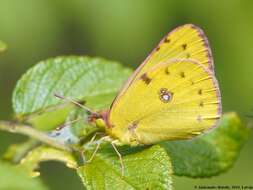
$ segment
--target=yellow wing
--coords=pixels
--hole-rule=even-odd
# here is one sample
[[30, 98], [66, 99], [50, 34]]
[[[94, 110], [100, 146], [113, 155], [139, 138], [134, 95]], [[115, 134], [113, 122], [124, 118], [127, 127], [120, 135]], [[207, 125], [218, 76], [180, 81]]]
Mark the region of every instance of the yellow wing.
[[214, 68], [212, 55], [211, 50], [209, 46], [209, 43], [203, 31], [198, 27], [192, 24], [186, 24], [176, 28], [169, 33], [163, 38], [155, 49], [151, 53], [141, 65], [140, 65], [129, 79], [115, 100], [119, 99], [120, 97], [135, 80], [137, 78], [147, 71], [153, 66], [162, 62], [167, 62], [172, 59], [180, 59], [185, 58], [194, 60], [207, 67], [208, 67], [212, 72]]
[[131, 84], [125, 94], [119, 100], [115, 102], [109, 113], [108, 120], [110, 127], [106, 131], [114, 137], [119, 139], [122, 143], [134, 145], [139, 144], [152, 144], [164, 140], [183, 139], [187, 139], [199, 134], [206, 130], [215, 126], [221, 115], [221, 104], [219, 87], [214, 75], [207, 67], [192, 60], [184, 59], [161, 63], [154, 66], [137, 78], [135, 82]]
[[209, 43], [202, 29], [192, 24], [187, 24], [178, 27], [173, 30], [169, 33], [162, 39], [158, 45], [147, 58], [144, 62], [139, 68], [140, 73], [139, 71], [136, 75], [136, 77], [140, 76], [141, 74], [145, 72], [154, 65], [162, 62], [166, 62], [171, 59], [190, 59], [194, 60], [207, 67], [213, 71], [213, 60], [211, 50], [209, 46]]

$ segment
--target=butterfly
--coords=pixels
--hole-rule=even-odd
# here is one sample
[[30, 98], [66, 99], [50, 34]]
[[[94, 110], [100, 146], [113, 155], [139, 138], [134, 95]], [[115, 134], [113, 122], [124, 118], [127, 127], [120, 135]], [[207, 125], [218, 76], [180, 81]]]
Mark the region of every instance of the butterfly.
[[108, 135], [113, 139], [117, 139], [121, 144], [132, 145], [147, 145], [154, 144], [161, 141], [185, 139], [189, 139], [206, 131], [216, 126], [221, 116], [221, 96], [217, 80], [215, 76], [213, 60], [211, 50], [207, 38], [202, 29], [192, 24], [186, 24], [176, 28], [166, 35], [141, 65], [135, 70], [114, 100], [109, 110], [102, 112], [99, 116], [95, 116], [97, 125], [103, 127]]
[[[132, 146], [143, 145], [149, 145], [164, 141], [173, 140], [190, 139], [218, 125], [222, 112], [221, 97], [218, 82], [215, 76], [213, 60], [211, 50], [207, 39], [202, 29], [192, 24], [186, 24], [176, 28], [166, 35], [146, 59], [135, 71], [130, 77], [116, 97], [108, 110], [99, 112], [94, 112], [80, 103], [71, 99], [67, 100], [86, 110], [89, 114], [89, 122], [103, 128], [107, 135], [101, 138], [89, 160], [85, 160], [88, 164], [95, 156], [102, 141], [109, 141], [113, 147], [120, 159], [122, 175], [124, 175], [124, 164], [120, 153], [117, 149], [115, 145], [128, 145]], [[94, 135], [87, 147], [94, 141], [97, 135]], [[65, 99], [67, 98], [57, 95], [56, 97]]]

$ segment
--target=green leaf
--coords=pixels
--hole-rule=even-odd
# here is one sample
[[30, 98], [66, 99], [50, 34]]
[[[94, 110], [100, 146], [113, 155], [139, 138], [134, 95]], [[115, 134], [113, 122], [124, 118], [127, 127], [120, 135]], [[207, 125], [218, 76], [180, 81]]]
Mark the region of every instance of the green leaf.
[[13, 144], [9, 146], [7, 150], [3, 156], [3, 159], [10, 161], [14, 163], [18, 163], [28, 152], [37, 146], [38, 146], [39, 142], [33, 139], [30, 139], [22, 143], [18, 144]]
[[24, 122], [30, 123], [33, 126], [39, 129], [44, 130], [48, 130], [53, 129], [58, 126], [62, 124], [68, 115], [72, 108], [73, 109], [74, 109], [74, 105], [68, 104], [65, 104], [61, 105], [51, 106], [34, 113], [27, 115], [23, 118], [20, 117], [22, 116], [18, 116], [17, 118]]
[[170, 160], [164, 149], [159, 146], [158, 144], [147, 149], [141, 151], [126, 155], [123, 158], [124, 168], [124, 177], [121, 176], [121, 168], [119, 163], [119, 159], [115, 152], [112, 148], [103, 149], [103, 152], [97, 154], [91, 162], [84, 165], [78, 169], [78, 173], [82, 180], [85, 186], [89, 190], [116, 190], [120, 189], [129, 190], [141, 190], [145, 189], [170, 190], [172, 182], [171, 176], [172, 170]]
[[166, 150], [170, 156], [172, 161], [173, 168], [174, 174], [179, 176], [198, 177], [208, 177], [217, 175], [227, 170], [232, 167], [242, 147], [248, 138], [249, 134], [249, 129], [242, 125], [241, 121], [235, 113], [228, 113], [224, 114], [218, 127], [207, 133], [203, 135], [191, 140], [177, 141], [165, 142], [161, 144]]
[[0, 53], [6, 50], [7, 48], [7, 46], [4, 42], [0, 41]]
[[46, 186], [37, 178], [35, 179], [28, 176], [22, 169], [4, 162], [0, 161], [0, 189], [3, 190], [47, 190]]
[[75, 122], [68, 127], [70, 127], [70, 131], [76, 138], [77, 136], [80, 141], [83, 137], [86, 137], [90, 135], [90, 134], [94, 134], [96, 131], [100, 130], [98, 127], [91, 125], [87, 122], [88, 118], [88, 117], [87, 113], [80, 109], [75, 109], [71, 111], [67, 119], [66, 118], [66, 123], [70, 123], [72, 121], [77, 120], [79, 121]]
[[75, 158], [71, 153], [57, 149], [50, 147], [44, 146], [40, 146], [40, 147], [33, 149], [35, 150], [30, 151], [26, 157], [22, 159], [20, 165], [22, 168], [26, 168], [26, 169], [31, 176], [38, 176], [40, 173], [34, 170], [38, 169], [39, 165], [40, 162], [51, 161], [49, 160], [59, 161], [65, 163], [67, 167], [72, 168], [77, 168], [77, 163]]
[[53, 95], [56, 93], [68, 97], [84, 100], [87, 102], [87, 106], [93, 109], [100, 109], [107, 108], [111, 103], [124, 81], [127, 79], [131, 72], [129, 69], [123, 68], [120, 64], [100, 58], [95, 58], [72, 56], [67, 56], [65, 57], [59, 57], [40, 62], [25, 73], [18, 82], [13, 93], [13, 109], [19, 119], [26, 118], [26, 121], [41, 129], [50, 129], [62, 123], [72, 108], [69, 104], [64, 104], [64, 100], [60, 100]]

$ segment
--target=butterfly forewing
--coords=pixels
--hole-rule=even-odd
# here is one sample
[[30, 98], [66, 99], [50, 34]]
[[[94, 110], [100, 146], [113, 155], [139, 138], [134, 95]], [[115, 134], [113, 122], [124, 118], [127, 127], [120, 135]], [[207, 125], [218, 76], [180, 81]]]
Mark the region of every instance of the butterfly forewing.
[[196, 61], [213, 71], [214, 66], [213, 61], [211, 50], [209, 46], [209, 43], [203, 31], [198, 27], [192, 24], [186, 24], [176, 28], [166, 35], [161, 41], [158, 45], [151, 53], [144, 62], [140, 65], [129, 79], [115, 100], [119, 99], [124, 93], [130, 85], [132, 83], [140, 76], [144, 73], [148, 71], [153, 66], [162, 62], [167, 62], [172, 59], [183, 59], [181, 58], [191, 59]]
[[122, 97], [116, 101], [109, 114], [109, 121], [111, 128], [107, 130], [111, 135], [117, 138], [122, 142], [126, 144], [152, 144], [164, 140], [183, 139], [187, 139], [199, 134], [206, 130], [215, 126], [221, 115], [221, 105], [219, 88], [213, 72], [209, 70], [206, 66], [193, 60], [185, 59], [179, 59], [171, 61], [162, 62], [152, 67], [147, 71], [138, 76], [134, 82], [129, 87]]

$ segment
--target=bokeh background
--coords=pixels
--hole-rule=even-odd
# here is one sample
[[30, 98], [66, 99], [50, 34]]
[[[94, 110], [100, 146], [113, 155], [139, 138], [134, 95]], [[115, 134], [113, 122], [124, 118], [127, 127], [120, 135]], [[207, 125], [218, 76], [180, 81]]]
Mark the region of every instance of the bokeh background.
[[[11, 96], [15, 83], [26, 70], [37, 62], [54, 56], [71, 54], [80, 55], [98, 56], [119, 61], [129, 67], [136, 68], [167, 32], [179, 25], [187, 23], [193, 23], [203, 28], [210, 42], [215, 60], [215, 67], [222, 93], [223, 111], [237, 111], [242, 117], [246, 121], [244, 116], [249, 113], [253, 105], [253, 1], [249, 0], [176, 0], [158, 0], [154, 1], [148, 0], [129, 0], [125, 1], [111, 0], [22, 0], [0, 0], [0, 39], [8, 44], [8, 50], [0, 58], [0, 119], [8, 119], [12, 117]], [[174, 182], [175, 189], [194, 189], [194, 185], [253, 185], [253, 138], [251, 138], [242, 151], [234, 167], [226, 173], [210, 179], [190, 179], [182, 177], [175, 177]], [[73, 189], [77, 190], [83, 188], [79, 179], [75, 173], [57, 162], [42, 164], [42, 177], [47, 185], [55, 190]], [[4, 151], [9, 143], [22, 140], [21, 136], [11, 135], [0, 132], [0, 154]]]

